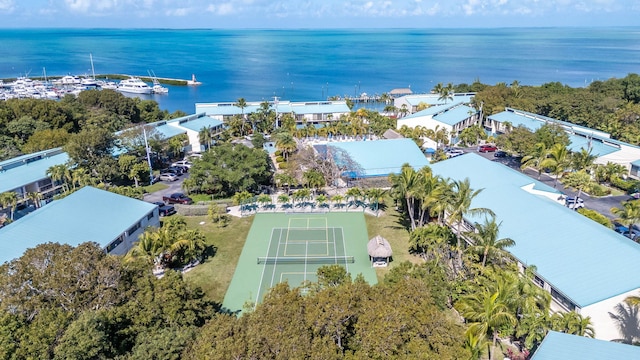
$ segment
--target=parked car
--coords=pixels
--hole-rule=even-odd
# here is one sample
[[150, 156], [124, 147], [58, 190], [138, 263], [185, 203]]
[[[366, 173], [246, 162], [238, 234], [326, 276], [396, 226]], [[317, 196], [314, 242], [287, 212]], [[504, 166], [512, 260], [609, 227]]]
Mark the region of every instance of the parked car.
[[575, 199], [577, 198], [571, 197], [566, 197], [565, 200], [565, 206], [570, 207], [568, 208], [573, 209], [584, 208], [584, 200], [580, 198]]
[[508, 153], [504, 151], [500, 150], [499, 150], [494, 153], [494, 157], [499, 158], [503, 158], [508, 156]]
[[180, 167], [168, 167], [170, 168], [163, 169], [162, 168], [161, 173], [172, 173], [178, 176], [180, 176], [184, 173], [184, 169]]
[[181, 160], [171, 164], [171, 167], [184, 167], [188, 169], [192, 166], [192, 162], [191, 162], [187, 160]]
[[450, 149], [445, 152], [447, 158], [450, 158], [462, 155], [464, 154], [464, 151], [460, 149]]
[[160, 180], [163, 181], [174, 181], [178, 180], [178, 176], [176, 174], [172, 173], [161, 173], [159, 177]]
[[192, 204], [193, 200], [189, 197], [182, 193], [174, 193], [168, 196], [164, 196], [163, 199], [164, 202], [170, 204]]
[[165, 204], [164, 202], [154, 202], [155, 205], [158, 205], [159, 209], [159, 216], [163, 217], [164, 216], [168, 216], [172, 215], [176, 213], [175, 207], [174, 206], [169, 204]]
[[493, 152], [498, 150], [496, 146], [495, 145], [487, 144], [483, 144], [478, 147], [478, 151], [481, 152]]

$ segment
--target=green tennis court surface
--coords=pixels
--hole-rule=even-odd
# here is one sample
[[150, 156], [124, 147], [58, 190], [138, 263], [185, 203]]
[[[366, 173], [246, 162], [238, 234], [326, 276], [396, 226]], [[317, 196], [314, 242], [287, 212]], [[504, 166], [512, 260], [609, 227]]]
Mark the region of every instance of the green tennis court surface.
[[293, 287], [300, 286], [308, 282], [317, 282], [317, 268], [331, 264], [337, 264], [345, 267], [354, 279], [360, 272], [369, 283], [373, 284], [377, 281], [375, 271], [371, 268], [366, 247], [368, 239], [363, 213], [291, 214], [274, 213], [276, 214], [257, 214], [240, 257], [235, 273], [222, 305], [230, 311], [241, 310], [246, 302], [259, 303], [270, 288], [278, 283], [286, 281]]

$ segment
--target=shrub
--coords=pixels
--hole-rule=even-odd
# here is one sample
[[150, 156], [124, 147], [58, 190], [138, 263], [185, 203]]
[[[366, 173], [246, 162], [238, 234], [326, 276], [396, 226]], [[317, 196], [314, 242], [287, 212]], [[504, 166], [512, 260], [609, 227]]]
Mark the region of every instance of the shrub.
[[289, 163], [285, 162], [281, 162], [283, 163], [279, 163], [278, 166], [281, 169], [287, 169], [289, 167]]
[[611, 194], [611, 190], [604, 186], [600, 185], [596, 183], [593, 183], [589, 184], [586, 190], [590, 195], [595, 196], [603, 196]]
[[283, 155], [282, 150], [276, 150], [274, 154], [275, 154], [276, 157], [279, 157]]
[[276, 162], [278, 163], [282, 163], [284, 162], [284, 158], [281, 156], [276, 156]]
[[588, 218], [609, 228], [613, 229], [613, 225], [610, 219], [594, 210], [583, 208], [578, 208], [577, 212]]
[[628, 193], [632, 193], [637, 192], [640, 188], [640, 181], [636, 180], [625, 180], [620, 178], [616, 176], [612, 176], [610, 180], [611, 184], [616, 187]]

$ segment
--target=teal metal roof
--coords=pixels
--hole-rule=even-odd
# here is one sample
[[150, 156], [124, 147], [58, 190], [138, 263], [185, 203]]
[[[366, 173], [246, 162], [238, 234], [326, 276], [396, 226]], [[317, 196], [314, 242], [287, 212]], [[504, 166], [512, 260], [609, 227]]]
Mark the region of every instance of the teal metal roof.
[[531, 360], [600, 360], [604, 359], [611, 360], [619, 360], [640, 359], [640, 347], [636, 346], [595, 339], [552, 331], [549, 332], [531, 358]]
[[615, 152], [620, 151], [620, 148], [606, 144], [602, 142], [597, 139], [590, 139], [583, 136], [576, 135], [570, 134], [569, 137], [571, 143], [569, 144], [568, 149], [572, 152], [580, 152], [581, 149], [590, 150], [591, 154], [599, 157], [607, 155]]
[[187, 130], [171, 125], [167, 124], [163, 124], [163, 125], [156, 126], [155, 129], [162, 135], [164, 139], [168, 139], [181, 134], [185, 134]]
[[497, 114], [491, 115], [490, 114], [489, 119], [497, 121], [502, 123], [507, 122], [511, 123], [513, 127], [523, 126], [532, 131], [535, 131], [543, 125], [543, 122], [530, 117], [525, 116], [509, 111], [504, 111]]
[[156, 208], [156, 205], [92, 187], [85, 187], [60, 200], [56, 200], [0, 229], [0, 264], [21, 256], [25, 250], [47, 242], [54, 242], [76, 246], [84, 242], [93, 241], [104, 247], [117, 238], [134, 224]]
[[432, 118], [440, 122], [448, 125], [453, 126], [467, 119], [477, 112], [476, 110], [468, 106], [464, 105], [459, 105], [461, 106], [456, 106], [443, 112], [437, 113]]
[[0, 193], [13, 190], [34, 182], [48, 178], [46, 174], [47, 170], [52, 166], [66, 163], [69, 158], [66, 152], [60, 152], [59, 149], [55, 149], [54, 155], [48, 155], [48, 151], [43, 151], [36, 153], [18, 157], [0, 163]]
[[220, 120], [214, 119], [208, 116], [205, 116], [192, 120], [180, 123], [179, 127], [180, 126], [187, 129], [198, 132], [204, 128], [209, 127], [213, 128], [221, 125], [224, 123]]
[[[473, 189], [484, 189], [474, 200], [472, 206], [490, 208], [496, 213], [497, 221], [502, 222], [499, 236], [512, 238], [517, 244], [507, 249], [525, 265], [536, 265], [538, 275], [579, 306], [584, 307], [623, 293], [640, 288], [640, 278], [628, 274], [640, 273], [640, 245], [625, 237], [589, 219], [553, 200], [560, 194], [557, 190], [510, 168], [472, 153], [470, 153], [430, 165], [434, 173], [452, 179], [469, 179]], [[528, 184], [537, 192], [547, 193], [548, 197], [523, 190]], [[469, 220], [482, 222], [481, 218]]]
[[[333, 147], [341, 149], [347, 152], [353, 161], [360, 166], [358, 177], [386, 176], [391, 173], [398, 174], [404, 163], [409, 163], [414, 169], [419, 169], [429, 164], [429, 162], [412, 139], [394, 139], [366, 141], [340, 142], [331, 142], [326, 145], [330, 148]], [[337, 158], [336, 162], [341, 162]]]

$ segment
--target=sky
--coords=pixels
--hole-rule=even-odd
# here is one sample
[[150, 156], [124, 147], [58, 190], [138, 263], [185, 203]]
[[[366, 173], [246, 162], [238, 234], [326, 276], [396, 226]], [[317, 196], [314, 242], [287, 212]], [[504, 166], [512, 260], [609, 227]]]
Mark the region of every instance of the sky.
[[640, 22], [640, 1], [636, 0], [0, 0], [0, 28], [202, 28], [225, 29], [252, 28], [266, 29], [309, 28], [461, 28], [487, 27], [562, 27], [638, 26]]

